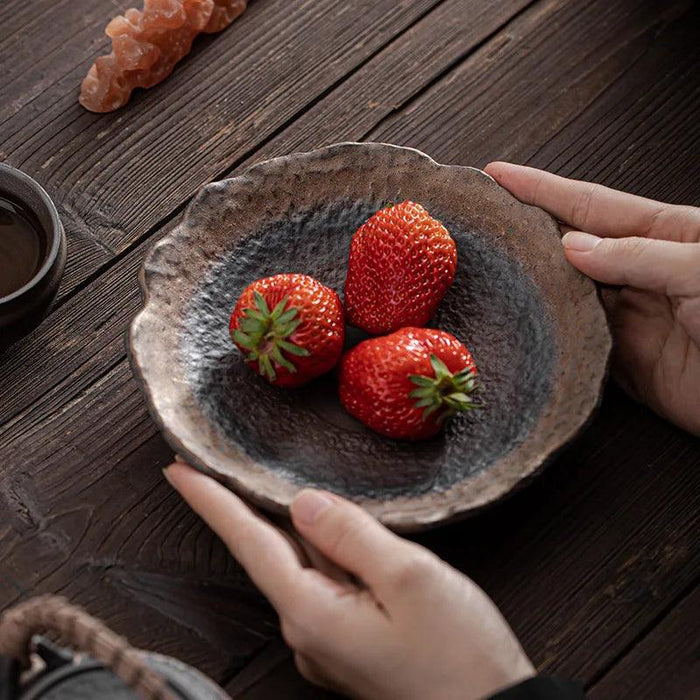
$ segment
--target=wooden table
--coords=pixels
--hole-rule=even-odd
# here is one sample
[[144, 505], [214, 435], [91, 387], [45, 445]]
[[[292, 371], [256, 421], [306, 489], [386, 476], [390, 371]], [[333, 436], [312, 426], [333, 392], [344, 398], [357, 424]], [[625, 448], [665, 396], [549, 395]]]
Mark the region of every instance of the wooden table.
[[[386, 141], [418, 147], [443, 162], [481, 166], [493, 159], [510, 159], [669, 201], [700, 204], [700, 7], [691, 0], [313, 0], [253, 0], [245, 15], [221, 35], [204, 38], [164, 85], [136, 96], [122, 111], [98, 117], [77, 104], [78, 85], [94, 58], [108, 48], [103, 27], [125, 0], [3, 0], [0, 17], [0, 159], [29, 172], [54, 196], [67, 231], [70, 258], [54, 311], [33, 334], [5, 352], [0, 370], [0, 609], [38, 592], [57, 592], [84, 606], [140, 646], [180, 657], [203, 670], [241, 699], [321, 697], [296, 675], [271, 610], [216, 539], [167, 486], [159, 471], [173, 457], [150, 418], [126, 360], [124, 334], [141, 301], [136, 273], [148, 247], [176, 224], [198, 187], [269, 157], [344, 140]], [[494, 597], [540, 669], [581, 679], [593, 698], [687, 698], [700, 691], [700, 520], [700, 444], [609, 387], [596, 420], [529, 488], [480, 517], [428, 533], [418, 539], [474, 578]]]

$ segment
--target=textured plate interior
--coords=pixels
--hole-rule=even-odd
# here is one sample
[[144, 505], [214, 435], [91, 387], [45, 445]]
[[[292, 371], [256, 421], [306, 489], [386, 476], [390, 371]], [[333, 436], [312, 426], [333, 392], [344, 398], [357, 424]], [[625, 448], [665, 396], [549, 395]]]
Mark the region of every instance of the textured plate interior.
[[[145, 306], [133, 323], [131, 338], [132, 362], [142, 380], [154, 414], [169, 441], [183, 456], [263, 506], [283, 510], [300, 486], [320, 486], [357, 499], [393, 527], [413, 530], [477, 508], [509, 492], [579, 429], [597, 403], [611, 341], [594, 286], [565, 262], [554, 221], [542, 211], [520, 204], [479, 170], [439, 165], [416, 151], [379, 144], [343, 144], [319, 151], [265, 162], [232, 180], [207, 186], [193, 203], [182, 226], [153, 249], [144, 266]], [[456, 279], [433, 323], [464, 341], [473, 352], [480, 372], [487, 409], [454, 419], [442, 436], [417, 444], [388, 440], [369, 431], [342, 410], [332, 374], [294, 392], [272, 388], [246, 368], [226, 332], [229, 314], [243, 288], [255, 279], [281, 272], [306, 272], [342, 293], [350, 241], [355, 229], [382, 205], [408, 198], [418, 201], [449, 228], [459, 248]], [[349, 334], [349, 344], [361, 339], [357, 331]]]

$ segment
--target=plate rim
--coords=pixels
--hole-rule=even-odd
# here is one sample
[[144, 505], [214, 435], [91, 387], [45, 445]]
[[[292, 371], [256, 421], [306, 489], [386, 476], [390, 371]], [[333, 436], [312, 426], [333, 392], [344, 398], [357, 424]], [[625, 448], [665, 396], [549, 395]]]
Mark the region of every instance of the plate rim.
[[[225, 184], [234, 183], [298, 161], [325, 158], [355, 149], [409, 153], [438, 170], [472, 171], [492, 183], [521, 206], [541, 212], [556, 226], [554, 219], [541, 209], [519, 202], [484, 171], [472, 166], [441, 164], [418, 149], [386, 143], [345, 141], [305, 152], [296, 152], [255, 163], [231, 178], [211, 182], [203, 186], [187, 207], [180, 223], [150, 247], [139, 269], [139, 283], [143, 302], [130, 323], [126, 339], [127, 353], [132, 372], [146, 401], [150, 415], [164, 438], [180, 458], [199, 470], [210, 475], [256, 505], [286, 516], [291, 499], [260, 493], [241, 477], [246, 464], [256, 463], [274, 481], [282, 482], [296, 491], [304, 487], [292, 483], [280, 474], [248, 457], [238, 444], [230, 440], [236, 449], [238, 460], [232, 467], [231, 474], [223, 474], [206, 464], [177, 434], [177, 428], [169, 426], [158, 408], [142, 359], [142, 331], [153, 305], [149, 279], [150, 269], [158, 250], [172, 244], [184, 228], [203, 197]], [[465, 502], [453, 497], [481, 475], [486, 475], [491, 469], [486, 469], [438, 492], [433, 490], [414, 496], [379, 499], [355, 499], [392, 529], [403, 532], [422, 530], [472, 515], [509, 496], [530, 482], [550, 464], [562, 450], [584, 430], [592, 420], [600, 404], [603, 388], [609, 369], [612, 338], [597, 286], [586, 278], [595, 295], [602, 320], [601, 329], [605, 343], [604, 361], [595, 390], [595, 400], [582, 414], [579, 423], [566, 434], [558, 436], [558, 443], [533, 465], [523, 471], [505, 475], [480, 491], [480, 496]], [[427, 507], [407, 509], [406, 504], [415, 504], [432, 495], [434, 500]], [[394, 503], [396, 508], [379, 507]]]

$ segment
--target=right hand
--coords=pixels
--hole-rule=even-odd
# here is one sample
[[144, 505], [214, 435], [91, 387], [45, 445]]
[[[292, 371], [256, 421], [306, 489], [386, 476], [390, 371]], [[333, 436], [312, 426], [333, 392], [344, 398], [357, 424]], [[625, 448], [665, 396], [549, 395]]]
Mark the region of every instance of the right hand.
[[353, 697], [381, 700], [477, 700], [534, 675], [534, 668], [495, 605], [476, 584], [425, 549], [394, 535], [358, 506], [329, 493], [304, 489], [290, 507], [297, 541], [255, 512], [224, 486], [181, 462], [165, 470], [167, 479], [216, 532], [278, 612], [284, 637], [293, 650], [299, 671], [310, 681]]
[[496, 161], [488, 165], [485, 171], [522, 202], [544, 208], [569, 230], [562, 240], [568, 261], [594, 280], [616, 287], [605, 289], [603, 295], [615, 339], [614, 372], [619, 382], [632, 397], [647, 404], [660, 415], [696, 435], [700, 435], [700, 208], [667, 204], [624, 193], [595, 184], [566, 179], [541, 170]]

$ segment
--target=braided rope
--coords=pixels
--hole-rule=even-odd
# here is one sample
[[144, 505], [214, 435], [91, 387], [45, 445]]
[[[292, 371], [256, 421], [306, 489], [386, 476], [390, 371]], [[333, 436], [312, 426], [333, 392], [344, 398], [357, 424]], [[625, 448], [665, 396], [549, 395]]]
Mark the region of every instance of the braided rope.
[[16, 658], [25, 667], [29, 667], [30, 641], [35, 634], [51, 634], [56, 636], [58, 643], [85, 652], [99, 661], [141, 696], [145, 700], [177, 700], [175, 695], [168, 689], [164, 678], [147, 665], [142, 652], [130, 646], [125, 638], [117, 635], [98, 620], [90, 616], [81, 608], [71, 604], [62, 597], [43, 595], [28, 600], [4, 612], [0, 618], [0, 653]]

